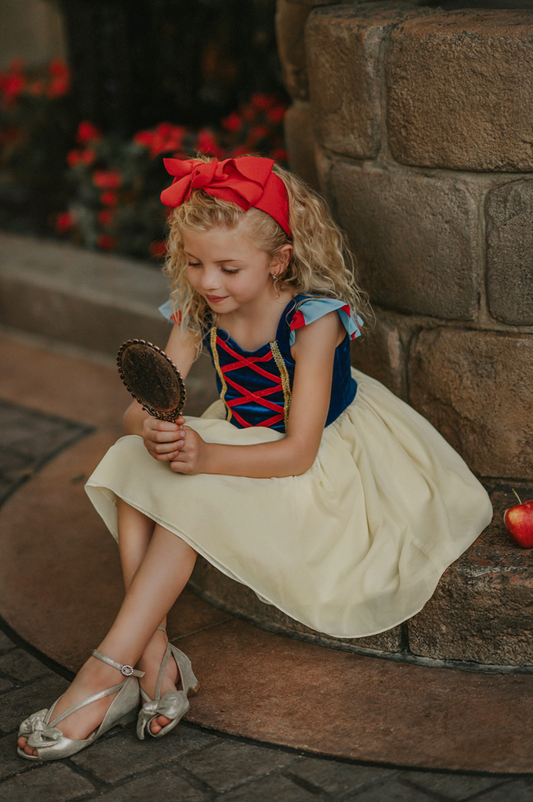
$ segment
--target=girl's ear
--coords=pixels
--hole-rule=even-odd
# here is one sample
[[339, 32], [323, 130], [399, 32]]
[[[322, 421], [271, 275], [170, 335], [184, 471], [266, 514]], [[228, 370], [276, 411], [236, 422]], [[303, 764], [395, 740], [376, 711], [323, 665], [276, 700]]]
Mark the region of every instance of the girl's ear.
[[274, 276], [280, 276], [286, 269], [290, 261], [294, 247], [288, 243], [281, 247], [274, 255], [270, 267], [270, 273]]

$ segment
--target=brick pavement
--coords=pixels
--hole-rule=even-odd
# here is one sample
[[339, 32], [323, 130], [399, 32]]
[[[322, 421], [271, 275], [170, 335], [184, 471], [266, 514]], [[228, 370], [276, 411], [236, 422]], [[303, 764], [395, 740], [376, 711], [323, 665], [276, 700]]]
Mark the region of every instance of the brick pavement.
[[[112, 731], [87, 750], [70, 759], [46, 764], [24, 762], [15, 752], [16, 733], [20, 719], [51, 702], [67, 686], [66, 672], [37, 654], [5, 625], [0, 635], [0, 798], [5, 802], [26, 802], [29, 798], [42, 802], [66, 802], [100, 798], [114, 802], [133, 802], [158, 797], [194, 802], [309, 802], [316, 800], [368, 802], [468, 802], [531, 802], [533, 798], [533, 776], [473, 774], [387, 768], [387, 755], [383, 755], [383, 766], [328, 759], [226, 736], [183, 723], [162, 740], [137, 741], [134, 728]], [[1, 401], [0, 406], [0, 489], [3, 501], [47, 461], [88, 431], [88, 427]]]

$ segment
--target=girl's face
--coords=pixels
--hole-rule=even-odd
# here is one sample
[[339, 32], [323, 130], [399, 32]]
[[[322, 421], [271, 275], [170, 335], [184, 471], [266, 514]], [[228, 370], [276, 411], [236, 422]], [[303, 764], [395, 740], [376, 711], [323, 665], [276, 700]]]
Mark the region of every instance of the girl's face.
[[272, 274], [277, 273], [277, 261], [271, 259], [268, 254], [256, 247], [245, 234], [244, 220], [242, 218], [236, 227], [230, 228], [215, 227], [205, 232], [182, 231], [184, 250], [188, 260], [188, 278], [194, 289], [205, 298], [211, 308], [219, 314], [227, 314], [247, 305], [253, 305], [276, 294], [272, 282]]

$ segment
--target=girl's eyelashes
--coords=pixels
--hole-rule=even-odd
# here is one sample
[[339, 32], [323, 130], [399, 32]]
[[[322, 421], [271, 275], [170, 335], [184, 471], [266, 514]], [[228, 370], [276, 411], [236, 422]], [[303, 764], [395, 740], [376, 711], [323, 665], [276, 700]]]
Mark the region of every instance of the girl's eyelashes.
[[189, 261], [188, 264], [189, 267], [194, 267], [199, 266], [202, 264], [199, 262], [193, 262]]
[[229, 274], [236, 274], [240, 271], [237, 269], [221, 268], [222, 272]]

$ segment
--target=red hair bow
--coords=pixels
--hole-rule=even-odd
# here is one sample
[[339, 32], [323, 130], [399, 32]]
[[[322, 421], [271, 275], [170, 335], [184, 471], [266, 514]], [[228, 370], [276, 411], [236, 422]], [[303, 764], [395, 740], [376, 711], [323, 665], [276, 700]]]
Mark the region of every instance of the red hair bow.
[[169, 174], [174, 176], [173, 184], [162, 192], [161, 197], [163, 204], [174, 208], [189, 200], [194, 189], [202, 189], [209, 194], [223, 200], [233, 202], [245, 211], [252, 207], [260, 209], [273, 217], [290, 237], [289, 213], [287, 193], [283, 181], [272, 172], [273, 160], [260, 157], [242, 157], [220, 161], [216, 158], [209, 162], [194, 160], [164, 159], [165, 166]]

